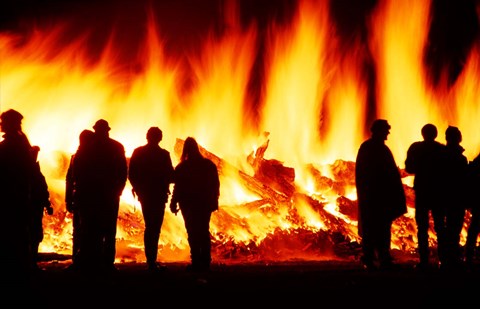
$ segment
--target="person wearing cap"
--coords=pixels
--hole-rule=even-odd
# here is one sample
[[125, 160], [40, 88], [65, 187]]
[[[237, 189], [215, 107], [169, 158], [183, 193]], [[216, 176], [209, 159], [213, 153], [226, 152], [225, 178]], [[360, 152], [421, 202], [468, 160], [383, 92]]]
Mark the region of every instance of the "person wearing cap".
[[32, 199], [34, 180], [37, 175], [36, 162], [33, 157], [32, 148], [28, 139], [22, 130], [23, 115], [16, 110], [10, 109], [0, 115], [0, 126], [3, 133], [3, 139], [0, 143], [0, 202], [2, 206], [2, 217], [6, 219], [0, 225], [0, 262], [3, 270], [0, 276], [14, 272], [15, 279], [20, 274], [27, 275], [32, 269], [31, 239]]
[[170, 185], [173, 181], [173, 174], [174, 170], [170, 154], [168, 151], [160, 147], [159, 144], [163, 137], [163, 132], [157, 127], [150, 127], [146, 133], [147, 144], [137, 147], [133, 152], [129, 164], [128, 178], [132, 186], [132, 192], [137, 196], [141, 206], [145, 225], [144, 234], [144, 249], [148, 270], [153, 271], [163, 270], [166, 267], [161, 267], [157, 264], [158, 244], [165, 213], [165, 209], [170, 191]]
[[115, 271], [116, 240], [117, 222], [121, 195], [125, 187], [127, 179], [127, 163], [124, 146], [119, 142], [109, 137], [110, 126], [106, 120], [100, 118], [93, 127], [94, 135], [86, 150], [76, 154], [73, 169], [75, 181], [76, 198], [81, 200], [80, 218], [81, 222], [81, 254], [82, 268], [88, 271]]
[[212, 213], [218, 210], [219, 206], [220, 184], [218, 169], [214, 162], [210, 159], [203, 156], [196, 140], [192, 137], [187, 137], [184, 142], [180, 161], [175, 168], [174, 175], [174, 187], [170, 204], [170, 211], [176, 215], [181, 210], [187, 234], [187, 240], [190, 247], [190, 257], [191, 263], [187, 267], [187, 271], [196, 272], [208, 272], [212, 261], [211, 252], [211, 246], [210, 221]]
[[368, 270], [380, 269], [389, 269], [394, 265], [391, 253], [391, 226], [395, 219], [406, 213], [406, 198], [399, 170], [389, 147], [385, 144], [391, 128], [387, 121], [383, 119], [376, 119], [371, 126], [371, 137], [362, 143], [358, 151], [356, 159], [355, 177], [358, 201], [358, 231], [362, 245], [362, 266]]
[[436, 140], [438, 133], [437, 127], [434, 124], [428, 123], [422, 127], [421, 132], [423, 140], [414, 142], [408, 147], [405, 163], [405, 171], [410, 174], [414, 175], [414, 180], [413, 187], [415, 194], [415, 220], [417, 228], [417, 252], [419, 257], [418, 270], [425, 270], [430, 268], [430, 253], [429, 240], [430, 214], [433, 219], [433, 228], [436, 234], [438, 259], [441, 264], [446, 262], [446, 231], [445, 220], [446, 210], [443, 195], [439, 192], [445, 192], [443, 172], [445, 161], [445, 145]]

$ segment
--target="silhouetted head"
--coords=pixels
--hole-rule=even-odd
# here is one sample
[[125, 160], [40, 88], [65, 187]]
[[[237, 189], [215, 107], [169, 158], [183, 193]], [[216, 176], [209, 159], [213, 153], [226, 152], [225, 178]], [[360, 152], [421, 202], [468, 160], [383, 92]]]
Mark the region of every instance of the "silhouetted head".
[[383, 119], [378, 119], [373, 122], [373, 123], [370, 130], [371, 130], [372, 133], [378, 133], [390, 130], [391, 128], [387, 120]]
[[102, 119], [101, 119], [97, 121], [93, 127], [93, 128], [95, 131], [96, 132], [102, 132], [100, 131], [106, 132], [110, 131], [111, 127], [110, 129], [108, 122], [106, 120]]
[[93, 131], [86, 129], [82, 131], [79, 136], [79, 144], [82, 145], [86, 144], [87, 143], [93, 139], [95, 133]]
[[3, 132], [10, 132], [21, 131], [21, 125], [23, 117], [23, 115], [17, 111], [12, 109], [9, 109], [1, 114], [0, 117], [0, 125], [2, 129]]
[[461, 132], [458, 128], [458, 127], [453, 126], [449, 126], [446, 130], [445, 133], [445, 137], [447, 144], [459, 144], [462, 140], [462, 136]]
[[100, 137], [105, 138], [109, 136], [110, 127], [107, 121], [103, 119], [101, 119], [97, 121], [93, 127], [97, 136]]
[[187, 137], [187, 138], [184, 143], [183, 149], [181, 157], [181, 161], [187, 160], [190, 159], [201, 158], [202, 156], [199, 149], [198, 145], [195, 139], [191, 137]]
[[370, 129], [372, 133], [372, 136], [376, 138], [381, 138], [386, 141], [388, 135], [390, 132], [391, 127], [387, 120], [383, 119], [378, 119], [373, 122], [373, 123]]
[[152, 127], [147, 131], [146, 138], [149, 143], [153, 143], [157, 144], [162, 140], [163, 136], [163, 132], [157, 127]]
[[422, 128], [421, 133], [425, 141], [434, 141], [436, 138], [438, 134], [437, 127], [434, 125], [430, 123], [425, 125]]

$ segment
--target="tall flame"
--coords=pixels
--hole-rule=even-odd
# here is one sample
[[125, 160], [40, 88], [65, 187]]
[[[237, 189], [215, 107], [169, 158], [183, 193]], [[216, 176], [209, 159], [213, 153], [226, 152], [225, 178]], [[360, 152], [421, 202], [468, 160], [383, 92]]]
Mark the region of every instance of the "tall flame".
[[[125, 63], [120, 52], [122, 48], [113, 31], [94, 57], [86, 43], [92, 35], [89, 28], [82, 35], [65, 40], [68, 24], [56, 24], [49, 28], [37, 28], [26, 34], [0, 33], [0, 95], [1, 109], [15, 108], [25, 115], [24, 128], [32, 143], [41, 147], [40, 162], [48, 183], [56, 215], [44, 217], [45, 235], [40, 251], [69, 254], [71, 249], [71, 215], [66, 212], [64, 201], [65, 176], [70, 156], [77, 147], [79, 133], [100, 118], [107, 119], [112, 127], [111, 136], [124, 144], [129, 157], [135, 147], [144, 144], [146, 131], [151, 126], [159, 126], [165, 134], [161, 146], [171, 151], [174, 164], [178, 159], [175, 149], [179, 140], [191, 135], [222, 164], [220, 210], [213, 214], [211, 228], [216, 248], [214, 258], [227, 261], [247, 259], [321, 259], [339, 255], [332, 246], [323, 244], [321, 235], [342, 234], [347, 245], [357, 242], [354, 187], [351, 163], [361, 142], [368, 137], [368, 123], [372, 117], [369, 110], [369, 92], [372, 86], [366, 63], [374, 59], [376, 116], [388, 119], [393, 128], [387, 143], [394, 153], [398, 165], [402, 168], [408, 146], [420, 138], [420, 129], [427, 121], [437, 124], [441, 133], [449, 125], [456, 125], [462, 130], [467, 157], [472, 160], [480, 149], [480, 133], [476, 128], [480, 112], [478, 71], [480, 50], [475, 46], [459, 78], [452, 87], [443, 86], [436, 90], [430, 85], [422, 59], [430, 22], [430, 1], [380, 1], [370, 17], [368, 43], [355, 38], [346, 50], [330, 15], [328, 1], [299, 1], [292, 19], [285, 23], [271, 21], [265, 31], [254, 22], [245, 27], [241, 25], [238, 3], [229, 1], [225, 10], [225, 29], [220, 34], [212, 30], [194, 51], [172, 55], [166, 52], [167, 44], [152, 9], [147, 11], [145, 32], [136, 56]], [[117, 260], [143, 261], [143, 221], [139, 206], [128, 185], [122, 196], [118, 228]], [[188, 261], [188, 246], [182, 218], [167, 211], [161, 235], [160, 257], [166, 261]], [[294, 171], [293, 195], [270, 188], [268, 183], [255, 187], [259, 179], [252, 162], [258, 159]], [[409, 213], [395, 227], [393, 243], [397, 249], [414, 250], [411, 199]], [[256, 97], [250, 94], [254, 74], [263, 76], [254, 80], [260, 94]], [[258, 149], [267, 150], [261, 158]]]

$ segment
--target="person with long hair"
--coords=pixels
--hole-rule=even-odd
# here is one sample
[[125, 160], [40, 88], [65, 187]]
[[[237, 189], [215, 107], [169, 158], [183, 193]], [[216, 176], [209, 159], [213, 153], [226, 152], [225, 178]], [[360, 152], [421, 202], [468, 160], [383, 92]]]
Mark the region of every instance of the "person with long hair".
[[218, 210], [218, 204], [220, 184], [218, 170], [215, 164], [209, 159], [203, 156], [195, 139], [189, 136], [185, 141], [179, 164], [175, 167], [174, 176], [174, 187], [170, 204], [170, 210], [175, 214], [180, 210], [183, 217], [187, 234], [190, 251], [191, 264], [187, 268], [187, 270], [197, 272], [209, 271], [211, 263], [211, 238], [209, 226], [212, 212]]

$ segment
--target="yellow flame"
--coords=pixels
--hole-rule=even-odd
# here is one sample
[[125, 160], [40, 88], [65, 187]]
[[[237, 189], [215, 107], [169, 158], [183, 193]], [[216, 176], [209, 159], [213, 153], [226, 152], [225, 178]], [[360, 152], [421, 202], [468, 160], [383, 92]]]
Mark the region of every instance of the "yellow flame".
[[[147, 34], [134, 65], [120, 65], [113, 34], [96, 61], [92, 60], [85, 46], [89, 33], [67, 42], [61, 40], [65, 25], [56, 25], [51, 29], [37, 29], [25, 37], [0, 32], [0, 89], [1, 109], [15, 108], [25, 115], [23, 126], [32, 143], [41, 147], [40, 161], [48, 183], [56, 215], [44, 217], [45, 237], [40, 250], [69, 253], [71, 249], [71, 216], [65, 210], [64, 200], [65, 176], [70, 156], [77, 147], [79, 133], [100, 118], [108, 120], [112, 128], [110, 136], [124, 143], [128, 157], [134, 148], [145, 143], [145, 133], [150, 126], [159, 126], [164, 132], [163, 147], [171, 151], [174, 164], [178, 159], [173, 151], [176, 139], [194, 136], [203, 147], [232, 166], [222, 169], [220, 211], [213, 214], [211, 227], [213, 236], [226, 244], [259, 244], [277, 231], [291, 231], [302, 228], [315, 232], [330, 229], [332, 223], [324, 220], [329, 214], [342, 222], [351, 241], [356, 241], [355, 221], [339, 211], [337, 198], [343, 195], [355, 203], [355, 194], [352, 184], [335, 178], [329, 165], [338, 159], [353, 161], [360, 143], [368, 137], [366, 107], [369, 84], [364, 67], [370, 50], [375, 60], [378, 114], [393, 125], [388, 142], [401, 168], [409, 145], [420, 138], [420, 129], [427, 122], [437, 123], [440, 133], [448, 124], [458, 125], [464, 134], [464, 143], [470, 160], [480, 149], [477, 121], [480, 115], [478, 80], [479, 50], [477, 45], [455, 87], [435, 93], [429, 87], [422, 61], [429, 21], [430, 1], [380, 1], [371, 17], [369, 43], [355, 41], [347, 52], [338, 47], [339, 38], [330, 19], [328, 1], [300, 1], [291, 22], [281, 25], [272, 22], [266, 32], [260, 32], [254, 23], [246, 27], [240, 27], [238, 7], [229, 2], [226, 18], [227, 28], [221, 36], [211, 33], [194, 53], [172, 57], [167, 55], [161, 29], [157, 27], [154, 14], [149, 11]], [[254, 184], [254, 170], [246, 158], [265, 141], [267, 135], [270, 142], [266, 155], [295, 170], [295, 191], [315, 198], [287, 198], [279, 201], [273, 195], [267, 197], [248, 186]], [[143, 221], [138, 203], [131, 195], [128, 184], [121, 201], [121, 212], [119, 217], [117, 259], [143, 261]], [[165, 261], [189, 260], [188, 245], [181, 215], [175, 216], [167, 211], [161, 233], [160, 256]], [[259, 49], [258, 40], [265, 40], [265, 85], [256, 85], [265, 91], [258, 102], [251, 102], [248, 93], [250, 78]], [[394, 237], [395, 247], [409, 250], [416, 245], [402, 242], [412, 231], [398, 223]], [[331, 181], [319, 186], [319, 177], [327, 177]], [[405, 220], [414, 220], [409, 212]], [[300, 219], [293, 219], [292, 210]]]

